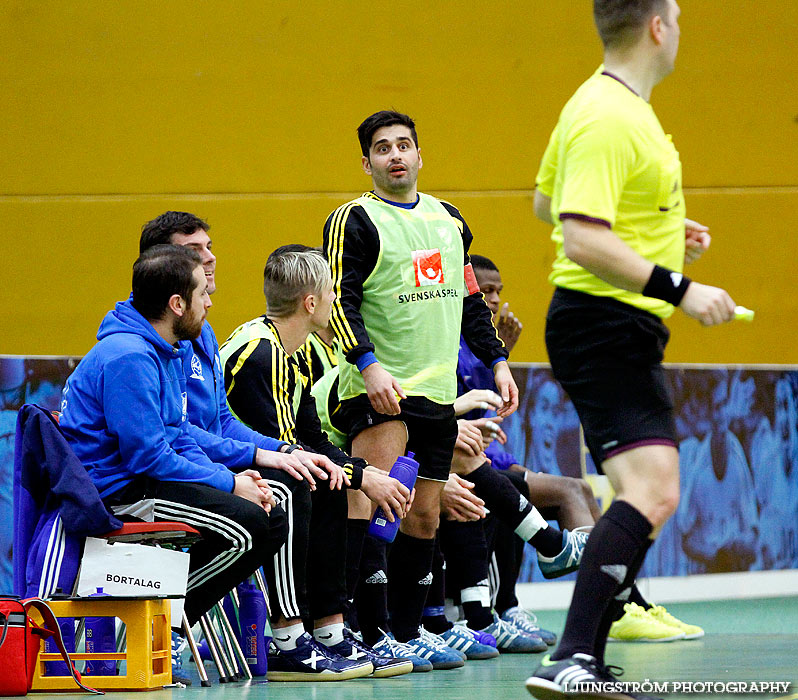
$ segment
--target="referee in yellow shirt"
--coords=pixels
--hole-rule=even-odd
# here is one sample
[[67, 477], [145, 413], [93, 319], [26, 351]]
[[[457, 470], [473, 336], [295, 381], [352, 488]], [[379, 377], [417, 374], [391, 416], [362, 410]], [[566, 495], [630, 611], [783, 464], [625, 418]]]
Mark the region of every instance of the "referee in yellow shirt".
[[[661, 364], [669, 333], [662, 321], [677, 307], [706, 326], [731, 321], [735, 305], [725, 290], [696, 283], [682, 274], [683, 264], [697, 258], [709, 245], [708, 229], [686, 219], [679, 156], [648, 103], [652, 89], [673, 70], [679, 42], [679, 8], [675, 0], [594, 0], [594, 18], [604, 46], [604, 65], [578, 89], [562, 111], [540, 166], [535, 197], [535, 215], [554, 226], [556, 257], [549, 280], [557, 287], [547, 315], [546, 341], [553, 372], [577, 409], [592, 458], [614, 487], [617, 499], [597, 522], [586, 545], [564, 631], [558, 648], [544, 660], [526, 685], [531, 694], [543, 700], [579, 696], [578, 684], [614, 681], [603, 662], [608, 629], [622, 607], [654, 537], [677, 507], [679, 498], [679, 468], [672, 407]], [[606, 698], [642, 697], [607, 692]]]

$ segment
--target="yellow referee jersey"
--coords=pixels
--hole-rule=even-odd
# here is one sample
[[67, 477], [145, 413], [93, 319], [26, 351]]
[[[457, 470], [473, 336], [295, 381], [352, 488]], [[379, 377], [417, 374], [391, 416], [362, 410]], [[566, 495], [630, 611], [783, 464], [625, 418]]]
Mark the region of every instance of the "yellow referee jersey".
[[562, 220], [569, 216], [606, 225], [633, 249], [648, 260], [675, 271], [682, 272], [685, 250], [684, 203], [680, 160], [670, 136], [665, 134], [651, 106], [620, 80], [606, 73], [597, 72], [580, 87], [563, 109], [542, 160], [536, 182], [537, 190], [552, 199], [552, 217], [556, 225], [551, 236], [556, 246], [556, 257], [549, 279], [554, 285], [599, 296], [612, 297], [666, 319], [673, 311], [673, 306], [661, 300], [617, 288], [595, 276], [566, 257], [563, 249]]

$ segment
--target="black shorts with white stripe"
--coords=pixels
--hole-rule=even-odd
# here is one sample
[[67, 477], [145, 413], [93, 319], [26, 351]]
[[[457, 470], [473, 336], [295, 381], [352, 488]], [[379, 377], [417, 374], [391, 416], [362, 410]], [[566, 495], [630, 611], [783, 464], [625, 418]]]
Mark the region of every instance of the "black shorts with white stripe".
[[285, 513], [279, 506], [267, 514], [261, 507], [239, 496], [204, 485], [190, 482], [162, 482], [147, 478], [139, 478], [120, 491], [105, 499], [106, 505], [138, 504], [145, 505], [151, 516], [144, 519], [182, 522], [196, 528], [203, 538], [191, 546], [189, 572], [185, 609], [190, 625], [195, 622], [228, 592], [262, 565], [269, 562], [287, 539], [287, 525]]
[[281, 615], [287, 619], [317, 619], [343, 612], [346, 599], [345, 576], [346, 528], [347, 520], [347, 498], [345, 490], [331, 490], [325, 481], [317, 479], [317, 489], [311, 493], [306, 481], [299, 481], [283, 471], [261, 467], [260, 472], [272, 489], [276, 500], [283, 508], [286, 514], [289, 530], [287, 542], [278, 552], [271, 564], [264, 567], [269, 588], [273, 620]]

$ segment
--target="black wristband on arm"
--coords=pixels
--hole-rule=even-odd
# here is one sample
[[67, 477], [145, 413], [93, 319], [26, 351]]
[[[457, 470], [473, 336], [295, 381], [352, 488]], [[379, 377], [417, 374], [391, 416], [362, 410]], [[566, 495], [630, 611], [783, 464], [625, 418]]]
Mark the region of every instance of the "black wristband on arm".
[[674, 306], [678, 306], [682, 300], [691, 282], [690, 278], [661, 266], [655, 265], [651, 275], [642, 292], [643, 296], [657, 298], [667, 302]]
[[285, 454], [289, 454], [297, 450], [303, 450], [303, 446], [296, 444], [290, 444], [286, 446], [286, 448], [281, 451]]

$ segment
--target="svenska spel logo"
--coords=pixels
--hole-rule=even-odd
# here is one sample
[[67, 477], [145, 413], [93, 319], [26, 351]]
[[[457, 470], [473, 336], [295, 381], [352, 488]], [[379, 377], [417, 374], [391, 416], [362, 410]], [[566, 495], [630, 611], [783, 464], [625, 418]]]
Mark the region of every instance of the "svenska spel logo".
[[444, 284], [444, 277], [440, 249], [434, 249], [412, 251], [412, 258], [415, 277], [416, 287], [440, 284]]

